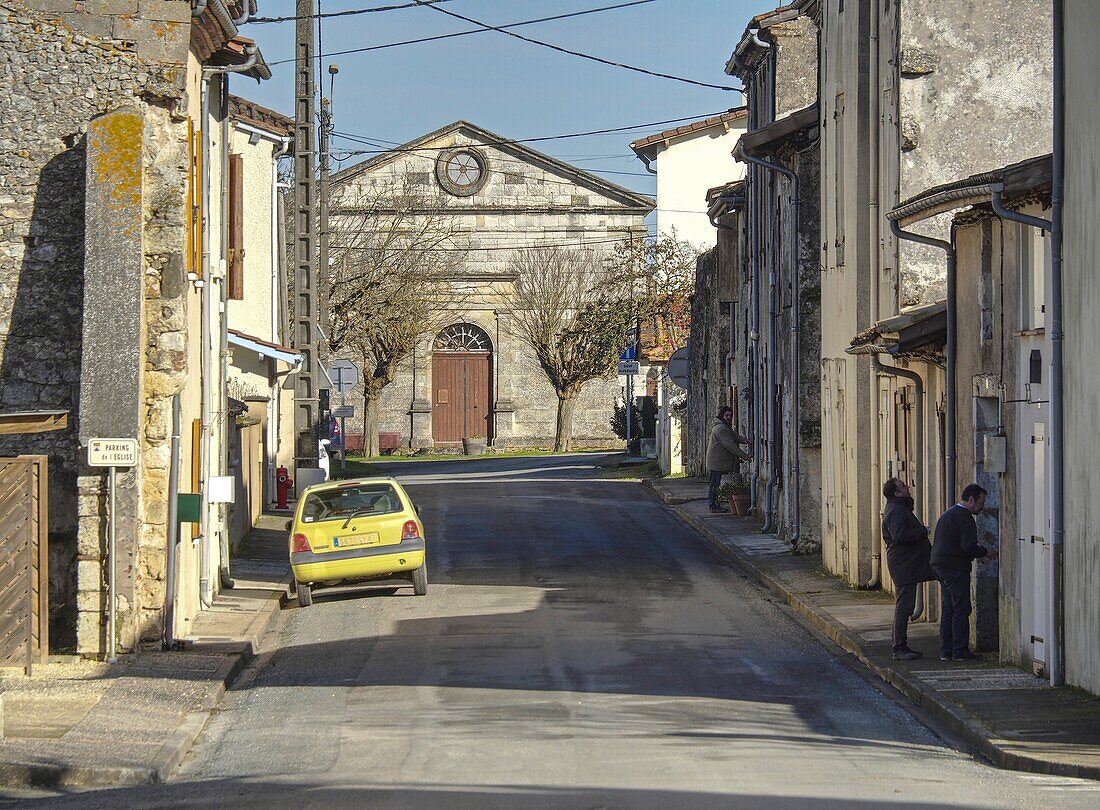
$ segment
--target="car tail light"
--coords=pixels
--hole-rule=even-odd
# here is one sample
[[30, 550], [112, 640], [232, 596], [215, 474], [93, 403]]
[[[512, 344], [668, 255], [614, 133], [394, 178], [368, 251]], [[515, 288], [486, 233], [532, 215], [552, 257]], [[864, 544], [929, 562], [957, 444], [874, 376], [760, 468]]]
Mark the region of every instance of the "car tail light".
[[404, 524], [402, 532], [402, 540], [412, 539], [420, 537], [419, 528], [416, 522], [411, 519]]
[[311, 552], [307, 537], [304, 534], [298, 533], [292, 537], [292, 552]]

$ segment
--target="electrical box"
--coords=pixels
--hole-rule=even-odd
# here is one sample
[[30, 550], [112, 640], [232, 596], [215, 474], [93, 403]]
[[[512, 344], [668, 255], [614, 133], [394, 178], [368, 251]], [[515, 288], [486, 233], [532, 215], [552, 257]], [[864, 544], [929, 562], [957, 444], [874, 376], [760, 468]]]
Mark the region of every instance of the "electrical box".
[[1002, 474], [1006, 472], [1007, 446], [1006, 436], [986, 435], [983, 438], [983, 466], [986, 472]]
[[209, 501], [212, 503], [223, 503], [232, 504], [235, 500], [235, 478], [231, 476], [213, 476], [208, 479], [208, 485]]

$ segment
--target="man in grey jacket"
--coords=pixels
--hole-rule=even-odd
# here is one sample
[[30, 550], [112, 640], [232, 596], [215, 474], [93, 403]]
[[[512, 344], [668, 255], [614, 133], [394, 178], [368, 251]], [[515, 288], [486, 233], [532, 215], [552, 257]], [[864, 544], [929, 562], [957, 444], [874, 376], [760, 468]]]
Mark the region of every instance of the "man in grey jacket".
[[733, 409], [723, 405], [719, 410], [711, 431], [706, 457], [706, 462], [709, 474], [709, 483], [708, 498], [710, 511], [715, 513], [728, 512], [728, 508], [719, 505], [717, 501], [717, 491], [724, 475], [734, 470], [739, 462], [751, 459], [751, 455], [741, 449], [740, 445], [749, 443], [749, 440], [741, 436], [732, 429]]

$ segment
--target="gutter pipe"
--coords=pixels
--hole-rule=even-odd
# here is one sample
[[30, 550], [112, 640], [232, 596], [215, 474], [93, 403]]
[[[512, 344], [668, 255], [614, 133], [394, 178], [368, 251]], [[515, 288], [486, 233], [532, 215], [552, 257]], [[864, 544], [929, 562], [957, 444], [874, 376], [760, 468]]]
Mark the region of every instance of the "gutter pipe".
[[1053, 223], [1045, 219], [1024, 214], [1017, 211], [1010, 210], [1004, 207], [1002, 196], [1004, 189], [1003, 183], [998, 183], [990, 186], [992, 207], [999, 218], [1006, 220], [1013, 221], [1049, 232], [1053, 231]]
[[941, 249], [946, 253], [947, 268], [946, 313], [947, 317], [946, 374], [946, 391], [947, 407], [945, 432], [946, 472], [947, 499], [956, 498], [956, 463], [957, 459], [956, 436], [956, 389], [957, 295], [956, 253], [953, 242], [953, 227], [951, 242], [903, 230], [897, 219], [892, 218], [896, 211], [891, 213], [890, 223], [892, 232], [897, 238], [922, 244]]
[[[792, 447], [792, 475], [793, 481], [791, 522], [792, 526], [791, 545], [797, 545], [801, 535], [800, 506], [800, 363], [799, 343], [800, 331], [799, 309], [800, 305], [800, 285], [798, 241], [799, 237], [799, 186], [797, 173], [783, 165], [748, 155], [739, 143], [735, 150], [735, 157], [764, 169], [778, 173], [788, 178], [790, 185], [790, 201], [792, 208], [792, 279], [791, 337], [793, 390], [791, 399], [793, 416]], [[772, 297], [773, 319], [777, 317], [775, 272], [772, 276]], [[773, 366], [773, 389], [775, 377], [774, 367], [777, 361], [777, 347], [774, 342], [770, 352], [770, 360]], [[775, 464], [782, 461], [773, 459], [772, 488], [776, 487]], [[773, 426], [773, 448], [780, 427], [776, 422]], [[778, 530], [778, 518], [774, 521]]]
[[[199, 599], [202, 606], [207, 609], [213, 605], [213, 590], [209, 572], [212, 553], [209, 490], [209, 479], [213, 473], [214, 460], [211, 444], [211, 432], [213, 428], [212, 400], [215, 393], [211, 385], [212, 321], [214, 316], [211, 283], [213, 279], [210, 250], [212, 231], [209, 213], [211, 201], [210, 146], [209, 132], [205, 131], [210, 119], [210, 81], [214, 76], [248, 71], [258, 62], [258, 50], [251, 45], [245, 47], [246, 61], [239, 65], [203, 67], [201, 86], [200, 119], [203, 130], [203, 211], [204, 223], [203, 278], [195, 283], [201, 286], [201, 320], [200, 339], [202, 347], [200, 354], [200, 373], [203, 381], [201, 393], [202, 459], [202, 511], [200, 521], [200, 578]], [[218, 7], [225, 13], [220, 0], [214, 0], [213, 8], [216, 15]], [[223, 136], [223, 148], [227, 148], [227, 140]], [[224, 339], [224, 321], [220, 340]]]
[[237, 36], [239, 32], [234, 20], [229, 14], [224, 4], [224, 0], [208, 0], [208, 8], [212, 11], [213, 15], [223, 30], [227, 38], [231, 39]]
[[[908, 379], [914, 383], [916, 402], [916, 435], [917, 445], [916, 454], [920, 468], [920, 478], [917, 489], [917, 497], [914, 498], [917, 514], [923, 518], [922, 501], [926, 496], [928, 477], [925, 460], [924, 431], [924, 405], [925, 389], [922, 377], [915, 371], [894, 366], [887, 366], [881, 363], [877, 353], [871, 356], [873, 369], [878, 373]], [[910, 619], [917, 620], [924, 614], [924, 590], [923, 586], [917, 589], [918, 602]], [[880, 581], [866, 587], [878, 587], [881, 581], [881, 556], [878, 560], [879, 571], [871, 573], [874, 580], [876, 572]]]
[[200, 18], [207, 6], [209, 0], [195, 0], [191, 14], [192, 18]]
[[172, 428], [170, 446], [170, 460], [168, 482], [167, 547], [166, 556], [165, 603], [162, 637], [164, 648], [170, 650], [175, 646], [174, 626], [176, 601], [176, 554], [179, 537], [178, 505], [181, 423], [181, 395], [177, 392], [172, 399]]
[[251, 14], [255, 9], [255, 0], [242, 0], [241, 5], [242, 9], [241, 16], [233, 19], [233, 23], [237, 26], [243, 25], [249, 21]]
[[1065, 685], [1065, 601], [1064, 578], [1064, 477], [1063, 304], [1063, 232], [1065, 122], [1065, 55], [1064, 0], [1054, 0], [1053, 13], [1054, 50], [1053, 55], [1053, 129], [1051, 247], [1051, 332], [1052, 360], [1050, 400], [1051, 404], [1051, 555], [1052, 641], [1049, 656], [1051, 686]]

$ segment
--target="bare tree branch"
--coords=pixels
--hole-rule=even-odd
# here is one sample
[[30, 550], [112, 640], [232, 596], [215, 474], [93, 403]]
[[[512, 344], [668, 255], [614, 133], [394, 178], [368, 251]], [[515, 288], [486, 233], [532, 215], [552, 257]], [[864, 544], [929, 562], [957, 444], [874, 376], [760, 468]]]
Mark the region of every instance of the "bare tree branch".
[[440, 195], [431, 195], [405, 178], [397, 187], [343, 188], [334, 202], [338, 213], [332, 217], [331, 265], [323, 281], [331, 318], [330, 348], [334, 353], [353, 354], [363, 365], [365, 453], [377, 455], [379, 403], [383, 389], [395, 379], [399, 365], [411, 355], [420, 339], [441, 329], [445, 319], [452, 316], [455, 291], [450, 279], [465, 262], [465, 251], [456, 243], [459, 230]]

